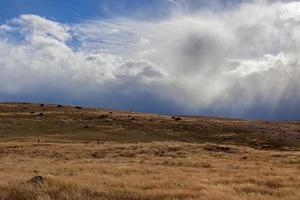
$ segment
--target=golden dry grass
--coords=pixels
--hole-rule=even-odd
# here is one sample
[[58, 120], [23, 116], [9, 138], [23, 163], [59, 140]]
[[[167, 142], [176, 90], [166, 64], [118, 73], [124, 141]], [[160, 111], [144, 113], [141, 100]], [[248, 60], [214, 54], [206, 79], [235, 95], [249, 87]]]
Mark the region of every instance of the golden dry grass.
[[[0, 200], [8, 200], [39, 199], [43, 200], [54, 199], [107, 199], [111, 200], [126, 199], [138, 200], [167, 199], [240, 200], [300, 200], [300, 152], [296, 150], [290, 151], [268, 150], [261, 150], [245, 147], [232, 145], [226, 146], [218, 144], [197, 144], [178, 142], [160, 142], [128, 144], [106, 143], [98, 145], [90, 143], [67, 144], [16, 142], [1, 142], [0, 147]], [[46, 177], [46, 182], [42, 184], [34, 184], [27, 181], [36, 174]]]
[[[233, 119], [182, 116], [178, 117], [110, 110], [85, 108], [80, 109], [70, 106], [45, 105], [25, 103], [0, 103], [0, 200], [98, 199], [111, 200], [117, 200], [126, 199], [131, 200], [192, 199], [215, 200], [300, 200], [300, 121], [257, 121]], [[47, 179], [43, 184], [35, 184], [29, 181], [35, 175], [41, 175]], [[105, 143], [98, 145], [97, 140]]]

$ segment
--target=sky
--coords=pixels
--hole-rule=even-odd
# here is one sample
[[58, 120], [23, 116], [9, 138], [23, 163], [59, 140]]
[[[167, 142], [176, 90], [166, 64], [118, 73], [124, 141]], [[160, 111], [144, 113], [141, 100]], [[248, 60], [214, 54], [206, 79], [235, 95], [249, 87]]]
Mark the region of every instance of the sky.
[[175, 115], [203, 115], [253, 119], [300, 120], [300, 57], [300, 2], [289, 0], [153, 0], [74, 0], [70, 1], [52, 0], [0, 0], [0, 101], [41, 102], [101, 107]]

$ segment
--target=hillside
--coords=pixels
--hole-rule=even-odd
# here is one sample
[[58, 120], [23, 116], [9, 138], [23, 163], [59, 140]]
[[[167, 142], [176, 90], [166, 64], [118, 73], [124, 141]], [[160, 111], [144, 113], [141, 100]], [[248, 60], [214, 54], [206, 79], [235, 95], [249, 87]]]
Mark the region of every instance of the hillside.
[[173, 141], [200, 143], [210, 143], [244, 145], [259, 148], [269, 149], [270, 148], [287, 149], [300, 147], [300, 121], [256, 121], [236, 119], [217, 118], [207, 117], [177, 116], [165, 116], [153, 114], [90, 108], [84, 108], [73, 106], [21, 103], [0, 103], [0, 137], [2, 141], [31, 141], [52, 142], [95, 142], [98, 140], [101, 142], [132, 142]]
[[300, 150], [300, 122], [294, 121], [256, 121], [207, 117], [171, 116], [101, 109], [85, 108], [74, 106], [20, 103], [1, 103], [0, 111], [0, 200], [79, 200], [88, 199], [111, 200], [222, 200], [300, 200]]

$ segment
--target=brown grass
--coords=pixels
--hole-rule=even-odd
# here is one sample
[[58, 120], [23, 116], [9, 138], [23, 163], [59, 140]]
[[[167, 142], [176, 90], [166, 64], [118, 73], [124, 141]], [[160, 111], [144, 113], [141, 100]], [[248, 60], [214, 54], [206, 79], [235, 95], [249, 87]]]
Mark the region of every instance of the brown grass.
[[[300, 121], [259, 121], [205, 117], [195, 117], [187, 116], [175, 117], [152, 114], [88, 108], [77, 109], [73, 106], [61, 106], [45, 104], [41, 107], [40, 104], [0, 103], [0, 141], [36, 141], [39, 139], [43, 142], [93, 142], [97, 140], [124, 143], [128, 143], [162, 141], [160, 142], [171, 141], [207, 143], [205, 142], [224, 144], [250, 146], [255, 148], [272, 149], [281, 149], [300, 148]], [[173, 120], [179, 118], [181, 120]]]
[[[128, 144], [106, 143], [98, 145], [90, 143], [82, 144], [67, 144], [16, 142], [2, 142], [0, 146], [0, 200], [9, 200], [38, 199], [42, 200], [55, 199], [108, 199], [112, 200], [125, 199], [139, 200], [167, 199], [244, 200], [300, 200], [300, 152], [296, 150], [292, 151], [262, 150], [232, 145], [206, 144], [195, 144], [179, 142], [160, 142]], [[44, 176], [47, 180], [42, 184], [34, 184], [27, 181], [36, 175]]]
[[[73, 200], [77, 199], [132, 200], [192, 199], [215, 200], [300, 200], [300, 121], [257, 121], [233, 119], [182, 116], [178, 117], [100, 109], [83, 108], [79, 109], [72, 106], [45, 105], [24, 103], [0, 103], [0, 200], [54, 200], [58, 199]], [[36, 184], [29, 181], [32, 177], [38, 175], [45, 177], [46, 181], [41, 184]]]

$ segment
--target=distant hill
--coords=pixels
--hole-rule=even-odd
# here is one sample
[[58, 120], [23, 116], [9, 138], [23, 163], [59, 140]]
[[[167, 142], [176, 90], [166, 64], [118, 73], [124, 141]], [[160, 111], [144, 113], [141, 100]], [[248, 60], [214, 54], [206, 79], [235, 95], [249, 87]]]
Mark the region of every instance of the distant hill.
[[212, 143], [244, 145], [259, 148], [267, 149], [272, 148], [281, 149], [300, 148], [300, 121], [253, 121], [249, 120], [205, 117], [201, 116], [197, 117], [193, 116], [166, 116], [153, 114], [132, 112], [71, 106], [47, 104], [17, 103], [0, 103], [0, 140], [7, 141], [13, 140], [20, 141], [63, 142], [95, 142], [98, 140], [101, 142], [109, 141], [114, 142], [131, 142], [172, 141], [180, 141], [198, 143]]

